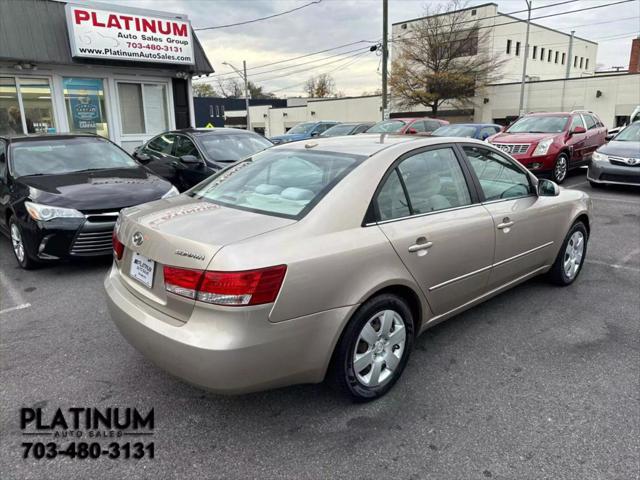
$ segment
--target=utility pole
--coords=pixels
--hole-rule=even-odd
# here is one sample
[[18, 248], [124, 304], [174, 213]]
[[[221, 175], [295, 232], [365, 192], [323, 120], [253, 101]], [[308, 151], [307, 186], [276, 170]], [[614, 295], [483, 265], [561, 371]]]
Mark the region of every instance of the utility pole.
[[573, 29], [569, 40], [568, 55], [566, 62], [565, 78], [563, 82], [561, 100], [561, 108], [564, 112], [565, 108], [566, 80], [570, 77], [571, 61], [573, 54], [573, 47], [575, 31]]
[[387, 113], [388, 106], [387, 89], [387, 82], [388, 72], [387, 68], [388, 58], [388, 0], [383, 0], [383, 29], [382, 52], [382, 119], [384, 120]]
[[252, 131], [251, 123], [250, 118], [249, 91], [247, 73], [246, 65], [246, 61], [243, 59], [243, 65], [245, 93], [246, 116], [247, 130]]
[[520, 97], [519, 108], [519, 115], [524, 115], [524, 95], [526, 78], [527, 70], [527, 63], [529, 55], [529, 41], [530, 25], [532, 4], [533, 0], [525, 0], [527, 4], [528, 10], [526, 33], [525, 42], [525, 48], [523, 66], [521, 82]]
[[243, 71], [241, 71], [231, 64], [227, 62], [223, 62], [222, 64], [228, 66], [233, 69], [235, 73], [239, 75], [244, 82], [245, 103], [246, 109], [246, 116], [247, 130], [250, 131], [252, 130], [251, 126], [249, 104], [249, 90], [247, 73], [246, 65], [246, 61], [243, 60]]

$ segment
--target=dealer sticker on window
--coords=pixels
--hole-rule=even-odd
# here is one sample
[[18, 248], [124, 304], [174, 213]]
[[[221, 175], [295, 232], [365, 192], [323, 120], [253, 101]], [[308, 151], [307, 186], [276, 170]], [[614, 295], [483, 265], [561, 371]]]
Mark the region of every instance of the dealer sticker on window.
[[152, 287], [155, 262], [152, 260], [134, 251], [131, 263], [130, 276], [143, 284], [149, 288]]

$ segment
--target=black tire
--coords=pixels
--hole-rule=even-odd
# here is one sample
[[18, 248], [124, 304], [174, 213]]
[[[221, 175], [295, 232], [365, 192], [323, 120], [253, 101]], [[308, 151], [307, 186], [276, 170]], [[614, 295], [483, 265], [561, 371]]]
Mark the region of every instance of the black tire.
[[[32, 256], [27, 245], [24, 242], [24, 238], [23, 231], [16, 219], [12, 216], [9, 221], [9, 232], [12, 249], [15, 258], [20, 267], [26, 270], [37, 269], [38, 263]], [[14, 244], [14, 240], [12, 232], [14, 228], [17, 228], [23, 243], [22, 244], [24, 251], [21, 259]]]
[[[569, 156], [565, 153], [560, 153], [557, 158], [551, 174], [553, 181], [559, 184], [563, 183], [567, 177], [569, 169]], [[564, 163], [564, 170], [560, 167]]]
[[[561, 286], [567, 286], [571, 284], [576, 280], [580, 273], [587, 253], [588, 233], [585, 224], [578, 220], [570, 229], [566, 236], [556, 259], [549, 273], [549, 278], [551, 282]], [[576, 271], [572, 276], [567, 274], [564, 265], [568, 255], [568, 248], [573, 236], [577, 232], [581, 233], [584, 242], [583, 251]]]
[[596, 189], [600, 189], [604, 187], [604, 184], [598, 183], [591, 180], [589, 180], [589, 183], [592, 188]]
[[[328, 379], [335, 388], [356, 402], [367, 402], [381, 397], [391, 389], [403, 372], [413, 347], [415, 321], [408, 305], [402, 298], [392, 294], [381, 294], [365, 302], [356, 312], [348, 322], [335, 349], [329, 371]], [[375, 316], [384, 311], [392, 311], [398, 314], [404, 324], [405, 335], [404, 344], [400, 359], [393, 371], [388, 370], [385, 362], [380, 360], [382, 372], [389, 372], [388, 377], [377, 386], [367, 386], [360, 381], [354, 369], [354, 356], [362, 341], [358, 341], [365, 326], [370, 322], [376, 322]], [[395, 352], [400, 349], [400, 345], [392, 345], [394, 341], [389, 341], [380, 355], [394, 355], [388, 351]], [[400, 331], [394, 320], [393, 325]], [[373, 368], [373, 361], [370, 368]]]

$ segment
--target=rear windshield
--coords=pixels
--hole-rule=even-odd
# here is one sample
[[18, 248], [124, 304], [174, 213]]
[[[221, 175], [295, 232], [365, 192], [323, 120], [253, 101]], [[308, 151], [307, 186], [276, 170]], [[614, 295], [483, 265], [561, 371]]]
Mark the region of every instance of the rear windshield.
[[365, 157], [327, 152], [317, 152], [279, 149], [264, 151], [217, 174], [189, 191], [191, 196], [226, 206], [290, 218], [300, 218], [309, 210], [337, 183]]
[[406, 124], [406, 122], [399, 120], [386, 120], [388, 121], [383, 121], [376, 124], [367, 130], [366, 133], [390, 133], [399, 132]]
[[443, 126], [435, 130], [432, 134], [434, 136], [440, 136], [463, 137], [474, 137], [476, 131], [475, 127], [468, 126], [454, 125], [446, 125], [448, 126]]
[[319, 136], [323, 137], [327, 137], [338, 136], [349, 135], [356, 125], [350, 124], [338, 124], [328, 129]]
[[62, 174], [85, 171], [121, 168], [137, 168], [137, 164], [129, 155], [105, 139], [89, 137], [80, 137], [76, 138], [29, 141], [14, 144], [11, 148], [11, 161], [13, 177], [36, 175]]
[[272, 146], [272, 143], [258, 135], [250, 133], [244, 134], [237, 134], [215, 134], [198, 136], [198, 139], [210, 158], [215, 161], [232, 162], [240, 160]]
[[508, 133], [559, 133], [565, 130], [569, 117], [567, 116], [528, 116], [520, 118], [505, 131]]

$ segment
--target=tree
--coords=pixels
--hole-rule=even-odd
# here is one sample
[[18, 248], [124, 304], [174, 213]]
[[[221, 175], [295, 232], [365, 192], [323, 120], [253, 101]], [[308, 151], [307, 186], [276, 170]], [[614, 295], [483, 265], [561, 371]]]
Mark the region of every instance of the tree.
[[499, 79], [499, 71], [506, 60], [500, 60], [492, 55], [489, 45], [489, 30], [480, 28], [479, 23], [470, 21], [469, 10], [460, 10], [464, 7], [459, 0], [453, 0], [443, 6], [434, 6], [430, 3], [426, 8], [426, 17], [416, 22], [410, 24], [410, 30], [404, 35], [394, 40], [394, 44], [399, 54], [393, 63], [389, 81], [394, 99], [402, 107], [421, 105], [431, 108], [432, 115], [437, 116], [439, 107], [446, 101], [462, 104], [468, 104], [475, 91]]
[[248, 85], [249, 90], [250, 94], [250, 98], [255, 99], [270, 99], [275, 97], [274, 93], [265, 92], [263, 87], [256, 84], [249, 80]]
[[211, 84], [205, 83], [200, 83], [196, 84], [193, 84], [193, 97], [213, 97], [217, 96], [215, 90]]
[[309, 98], [325, 98], [337, 96], [335, 82], [332, 76], [328, 74], [321, 74], [319, 75], [308, 79], [304, 88]]

